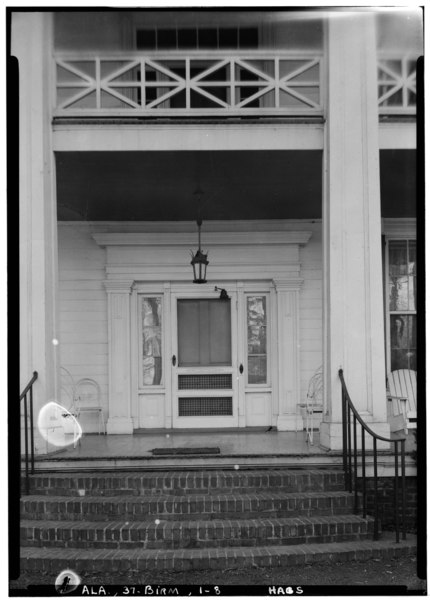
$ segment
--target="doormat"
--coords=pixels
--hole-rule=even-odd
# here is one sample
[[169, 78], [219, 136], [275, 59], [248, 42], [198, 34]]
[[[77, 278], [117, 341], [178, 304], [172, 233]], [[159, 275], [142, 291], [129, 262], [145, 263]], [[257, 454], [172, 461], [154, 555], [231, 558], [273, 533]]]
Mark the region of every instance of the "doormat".
[[214, 454], [220, 454], [220, 447], [191, 448], [193, 447], [184, 447], [182, 448], [156, 448], [152, 450], [152, 455], [175, 455]]

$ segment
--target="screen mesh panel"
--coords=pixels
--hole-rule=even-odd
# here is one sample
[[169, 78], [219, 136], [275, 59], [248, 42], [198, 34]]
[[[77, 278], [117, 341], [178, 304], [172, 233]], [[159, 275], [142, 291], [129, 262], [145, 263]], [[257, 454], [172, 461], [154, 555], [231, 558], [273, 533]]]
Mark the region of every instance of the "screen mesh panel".
[[182, 299], [177, 302], [178, 318], [178, 366], [182, 367], [205, 366], [228, 366], [232, 365], [231, 348], [231, 308], [230, 301], [221, 301], [217, 299]]
[[233, 413], [232, 398], [224, 397], [219, 397], [201, 398], [193, 397], [191, 398], [179, 398], [179, 416], [231, 416]]
[[178, 389], [182, 390], [191, 389], [232, 389], [232, 374], [207, 374], [205, 375], [179, 375], [178, 380]]

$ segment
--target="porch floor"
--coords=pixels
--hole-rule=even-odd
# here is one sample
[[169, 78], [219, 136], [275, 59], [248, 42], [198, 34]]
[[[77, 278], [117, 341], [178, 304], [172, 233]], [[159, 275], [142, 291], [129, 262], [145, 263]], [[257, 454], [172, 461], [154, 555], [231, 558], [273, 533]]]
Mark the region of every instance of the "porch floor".
[[[120, 467], [153, 468], [171, 466], [185, 467], [196, 466], [214, 467], [224, 465], [293, 464], [301, 463], [314, 464], [341, 462], [341, 453], [323, 449], [319, 445], [319, 432], [314, 433], [313, 445], [306, 441], [306, 431], [284, 432], [263, 429], [256, 431], [213, 431], [159, 431], [152, 433], [135, 433], [131, 435], [109, 435], [85, 434], [76, 447], [69, 446], [48, 455], [36, 458], [36, 470], [44, 469], [55, 465], [58, 469], [60, 461], [64, 467], [76, 466], [97, 468]], [[196, 454], [170, 455], [154, 455], [152, 450], [157, 449], [196, 449]], [[219, 453], [203, 455], [197, 449], [219, 447]]]
[[[319, 431], [314, 432], [313, 444], [306, 442], [306, 431], [290, 432], [268, 431], [263, 427], [261, 430], [249, 430], [221, 431], [217, 430], [183, 431], [162, 431], [135, 433], [131, 435], [109, 435], [85, 434], [75, 448], [71, 445], [46, 455], [36, 457], [36, 471], [64, 469], [81, 470], [119, 468], [130, 469], [185, 468], [196, 467], [215, 468], [225, 466], [233, 467], [266, 465], [293, 466], [330, 466], [342, 464], [342, 451], [327, 450], [319, 446]], [[196, 453], [163, 455], [152, 454], [155, 448], [160, 449], [196, 449]], [[198, 448], [219, 448], [219, 454], [200, 454]]]

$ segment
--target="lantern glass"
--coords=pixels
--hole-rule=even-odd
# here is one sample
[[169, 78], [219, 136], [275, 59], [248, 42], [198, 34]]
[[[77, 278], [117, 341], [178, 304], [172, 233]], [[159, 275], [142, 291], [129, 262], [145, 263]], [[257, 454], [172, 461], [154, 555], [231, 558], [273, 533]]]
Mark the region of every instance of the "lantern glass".
[[206, 282], [206, 270], [209, 263], [207, 259], [207, 254], [202, 253], [200, 249], [195, 252], [192, 256], [191, 265], [193, 266], [193, 270], [194, 278], [193, 283], [201, 284]]

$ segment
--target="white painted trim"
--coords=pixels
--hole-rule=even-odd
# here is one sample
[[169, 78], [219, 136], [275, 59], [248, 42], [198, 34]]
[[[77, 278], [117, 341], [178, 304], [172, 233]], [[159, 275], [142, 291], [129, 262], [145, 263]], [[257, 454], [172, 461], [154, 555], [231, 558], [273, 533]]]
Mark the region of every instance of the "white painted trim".
[[[179, 224], [166, 223], [164, 231], [103, 232], [91, 234], [96, 243], [107, 248], [105, 287], [110, 303], [120, 296], [131, 296], [129, 309], [131, 329], [139, 328], [137, 295], [164, 295], [164, 345], [163, 358], [164, 386], [157, 389], [164, 398], [164, 425], [168, 430], [176, 421], [171, 399], [175, 395], [170, 374], [169, 360], [174, 350], [174, 341], [169, 333], [175, 330], [174, 306], [176, 297], [219, 297], [213, 286], [225, 288], [236, 305], [232, 309], [233, 363], [229, 372], [237, 370], [240, 362], [246, 363], [246, 326], [237, 320], [244, 321], [244, 303], [247, 294], [263, 293], [267, 296], [268, 324], [268, 346], [271, 352], [268, 358], [270, 384], [261, 387], [245, 385], [245, 381], [234, 383], [241, 386], [233, 396], [239, 403], [234, 410], [235, 425], [246, 425], [246, 412], [245, 393], [262, 394], [263, 387], [272, 406], [266, 408], [272, 424], [277, 422], [277, 415], [284, 417], [278, 423], [278, 427], [295, 429], [297, 421], [296, 410], [297, 400], [300, 396], [299, 317], [299, 293], [303, 280], [300, 276], [300, 259], [299, 246], [308, 243], [313, 231], [302, 230], [303, 222], [298, 222], [295, 227], [283, 230], [287, 223], [269, 223], [273, 228], [263, 226], [261, 222], [241, 223], [242, 231], [222, 231], [214, 230], [206, 232], [203, 242], [215, 247], [220, 258], [210, 265], [210, 279], [206, 285], [192, 286], [188, 255], [184, 254], [184, 261], [176, 258], [178, 251], [187, 246], [194, 247], [196, 240], [196, 225], [192, 223], [182, 223], [183, 231], [172, 230]], [[131, 382], [130, 390], [138, 398], [130, 401], [131, 415], [142, 427], [142, 420], [139, 413], [143, 396], [154, 393], [154, 389], [142, 390], [136, 382]], [[130, 335], [130, 362], [139, 362], [138, 337]], [[231, 424], [233, 420], [224, 418], [216, 422], [221, 426]], [[114, 325], [112, 309], [109, 313], [109, 327], [111, 332]], [[129, 368], [130, 377], [136, 378], [136, 369]], [[285, 359], [273, 362], [280, 352]], [[124, 416], [120, 410], [112, 417]], [[110, 407], [115, 404], [111, 393]], [[235, 302], [238, 293], [242, 303]], [[181, 426], [191, 426], [187, 420]]]
[[[98, 229], [100, 233], [125, 233], [154, 232], [158, 233], [177, 232], [196, 232], [196, 221], [90, 221], [74, 220], [72, 221], [60, 221], [58, 226], [74, 228], [77, 226], [86, 227], [96, 234]], [[312, 225], [321, 223], [323, 219], [270, 219], [248, 220], [230, 220], [226, 221], [218, 220], [212, 220], [204, 221], [204, 231], [211, 231], [226, 232], [249, 231], [296, 231], [299, 225], [301, 230], [305, 230], [304, 224]]]
[[103, 282], [107, 292], [117, 293], [122, 292], [126, 293], [130, 293], [133, 286], [133, 280], [132, 279], [128, 280], [106, 280]]
[[386, 218], [382, 220], [382, 234], [386, 236], [387, 239], [415, 239], [417, 234], [416, 223], [416, 219], [414, 218], [401, 219], [393, 218]]
[[183, 124], [131, 125], [119, 124], [115, 125], [104, 123], [99, 125], [61, 125], [57, 124], [53, 126], [53, 149], [58, 152], [67, 151], [120, 151], [149, 151], [224, 150], [323, 150], [324, 123], [282, 124], [218, 124], [193, 125], [189, 123]]
[[400, 123], [379, 123], [379, 147], [381, 150], [390, 149], [416, 149], [417, 144], [416, 141], [416, 122]]
[[[278, 231], [218, 232], [202, 232], [203, 243], [205, 246], [224, 245], [266, 245], [289, 244], [297, 244], [302, 245], [307, 244], [312, 235], [312, 231]], [[98, 233], [91, 235], [100, 247], [112, 246], [171, 246], [196, 244], [197, 231], [188, 233], [110, 233]]]

